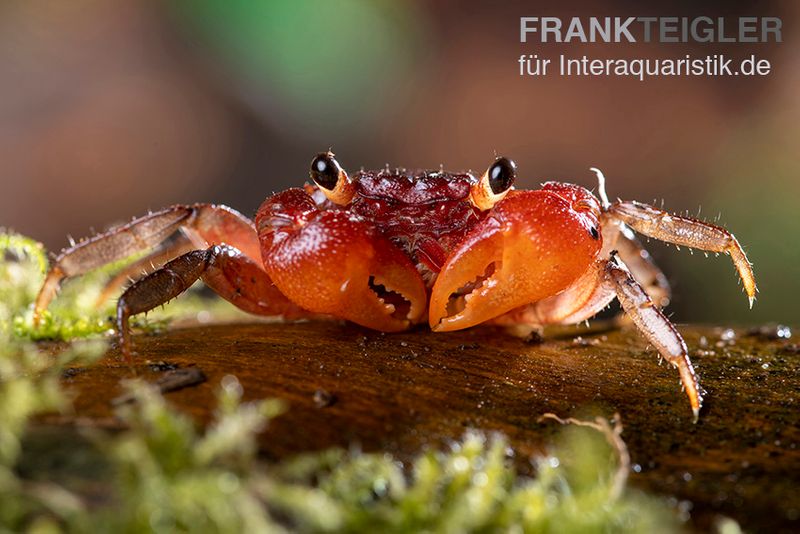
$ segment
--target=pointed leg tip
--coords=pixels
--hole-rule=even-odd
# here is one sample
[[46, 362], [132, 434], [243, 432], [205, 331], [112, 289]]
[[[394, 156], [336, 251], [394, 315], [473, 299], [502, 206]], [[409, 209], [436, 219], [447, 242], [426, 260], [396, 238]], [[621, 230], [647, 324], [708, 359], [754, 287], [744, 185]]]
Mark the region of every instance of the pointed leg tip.
[[699, 407], [694, 407], [692, 408], [693, 416], [693, 424], [697, 424], [698, 421], [701, 408], [698, 406]]
[[755, 296], [748, 296], [749, 306], [750, 309], [752, 309], [755, 301], [756, 300]]

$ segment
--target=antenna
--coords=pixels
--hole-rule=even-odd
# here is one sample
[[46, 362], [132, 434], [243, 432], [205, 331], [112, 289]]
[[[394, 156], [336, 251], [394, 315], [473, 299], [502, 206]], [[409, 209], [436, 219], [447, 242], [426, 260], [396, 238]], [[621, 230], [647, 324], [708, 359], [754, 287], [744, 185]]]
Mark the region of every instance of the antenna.
[[601, 170], [597, 168], [593, 167], [589, 169], [595, 173], [596, 173], [598, 181], [598, 192], [601, 202], [602, 207], [605, 211], [610, 205], [610, 203], [607, 196], [605, 188], [605, 178]]

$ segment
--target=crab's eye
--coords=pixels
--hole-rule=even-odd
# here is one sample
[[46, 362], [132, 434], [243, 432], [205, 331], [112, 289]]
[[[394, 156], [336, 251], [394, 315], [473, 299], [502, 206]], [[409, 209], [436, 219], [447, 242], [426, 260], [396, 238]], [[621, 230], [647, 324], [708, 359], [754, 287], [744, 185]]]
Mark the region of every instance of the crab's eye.
[[311, 162], [310, 177], [320, 187], [331, 191], [334, 190], [339, 180], [341, 168], [331, 152], [319, 153]]
[[348, 176], [336, 160], [332, 152], [325, 152], [317, 155], [311, 162], [310, 177], [319, 187], [328, 199], [337, 204], [342, 205], [348, 204], [352, 198], [354, 193], [354, 187]]
[[482, 176], [480, 180], [472, 186], [470, 197], [474, 205], [481, 210], [488, 210], [505, 197], [509, 190], [511, 190], [516, 176], [516, 164], [510, 159], [503, 157], [498, 157]]
[[507, 190], [512, 186], [516, 176], [516, 164], [510, 159], [503, 157], [499, 157], [487, 171], [488, 177], [488, 184], [494, 194], [500, 194]]

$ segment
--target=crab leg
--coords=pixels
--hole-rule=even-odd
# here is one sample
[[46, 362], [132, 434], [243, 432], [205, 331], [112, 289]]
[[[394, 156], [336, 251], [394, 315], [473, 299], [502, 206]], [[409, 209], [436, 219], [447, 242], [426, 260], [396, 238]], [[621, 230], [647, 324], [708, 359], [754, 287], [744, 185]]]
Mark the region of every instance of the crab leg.
[[137, 261], [124, 267], [105, 284], [96, 302], [98, 307], [117, 294], [119, 289], [131, 280], [136, 280], [163, 266], [166, 262], [197, 248], [192, 243], [186, 236], [180, 235], [171, 243], [166, 246], [162, 245], [152, 253]]
[[616, 252], [629, 269], [635, 280], [641, 284], [647, 293], [660, 308], [664, 308], [669, 304], [671, 297], [671, 288], [666, 277], [631, 229], [613, 216], [606, 212], [601, 215], [601, 226], [604, 246], [600, 256], [606, 258]]
[[619, 234], [615, 249], [618, 253], [620, 258], [626, 265], [635, 279], [640, 283], [656, 305], [660, 308], [666, 307], [669, 303], [671, 298], [671, 288], [665, 275], [654, 262], [650, 254], [636, 237], [634, 232], [625, 225], [619, 225]]
[[309, 316], [307, 312], [295, 305], [282, 295], [259, 264], [235, 248], [227, 245], [216, 245], [204, 250], [194, 250], [168, 262], [161, 268], [144, 277], [129, 287], [119, 299], [117, 307], [117, 326], [121, 350], [127, 361], [131, 362], [128, 320], [133, 315], [151, 310], [178, 296], [200, 278], [216, 293], [241, 309], [254, 314], [269, 316], [282, 316], [290, 319]]
[[226, 243], [234, 245], [251, 258], [260, 259], [258, 240], [251, 221], [228, 207], [205, 204], [189, 205], [178, 205], [135, 219], [129, 223], [112, 229], [63, 250], [58, 256], [48, 272], [36, 300], [34, 312], [34, 322], [38, 323], [42, 314], [56, 294], [63, 280], [81, 275], [137, 253], [147, 251], [158, 245], [180, 228], [199, 249], [213, 244]]
[[615, 255], [610, 260], [601, 260], [592, 265], [577, 281], [562, 293], [514, 310], [494, 320], [495, 324], [509, 326], [522, 324], [537, 327], [554, 324], [574, 324], [592, 317], [606, 306], [616, 297], [627, 315], [644, 336], [658, 351], [663, 358], [677, 367], [696, 420], [702, 404], [702, 400], [697, 379], [683, 338], [655, 304], [642, 286], [634, 278], [622, 260]]
[[626, 224], [639, 233], [666, 242], [712, 252], [729, 254], [740, 277], [752, 308], [757, 289], [752, 268], [742, 248], [734, 236], [725, 229], [709, 223], [690, 218], [673, 215], [652, 206], [632, 201], [620, 201], [610, 205], [607, 211], [612, 217]]
[[175, 206], [159, 212], [150, 214], [64, 249], [57, 257], [48, 272], [36, 300], [34, 312], [34, 322], [38, 323], [43, 312], [55, 296], [62, 281], [67, 278], [83, 274], [157, 245], [175, 231], [187, 219], [192, 215], [192, 209], [186, 206]]
[[696, 420], [702, 404], [702, 400], [696, 375], [689, 359], [686, 345], [680, 334], [654, 303], [643, 287], [633, 277], [624, 262], [614, 255], [611, 260], [601, 260], [592, 265], [576, 282], [562, 293], [514, 310], [494, 320], [495, 324], [509, 326], [522, 324], [537, 327], [554, 324], [573, 324], [592, 317], [606, 306], [616, 297], [627, 315], [644, 336], [658, 351], [663, 358], [677, 367]]
[[659, 354], [678, 369], [683, 386], [689, 399], [696, 422], [702, 404], [702, 400], [697, 377], [690, 360], [685, 342], [674, 326], [655, 305], [640, 284], [633, 278], [623, 262], [615, 257], [605, 263], [605, 281], [615, 292], [620, 304], [646, 339], [658, 350]]

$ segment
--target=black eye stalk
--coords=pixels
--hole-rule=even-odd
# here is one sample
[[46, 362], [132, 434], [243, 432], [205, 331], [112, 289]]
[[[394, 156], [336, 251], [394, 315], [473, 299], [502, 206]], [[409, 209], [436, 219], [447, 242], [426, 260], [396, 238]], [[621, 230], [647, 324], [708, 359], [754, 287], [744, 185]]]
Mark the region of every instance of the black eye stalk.
[[512, 186], [516, 178], [516, 165], [514, 161], [504, 157], [498, 157], [488, 171], [488, 183], [492, 192], [496, 195], [503, 193]]
[[335, 190], [342, 174], [342, 168], [336, 160], [332, 152], [325, 152], [317, 155], [311, 162], [310, 177], [318, 186], [326, 190], [331, 191]]

